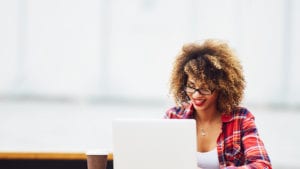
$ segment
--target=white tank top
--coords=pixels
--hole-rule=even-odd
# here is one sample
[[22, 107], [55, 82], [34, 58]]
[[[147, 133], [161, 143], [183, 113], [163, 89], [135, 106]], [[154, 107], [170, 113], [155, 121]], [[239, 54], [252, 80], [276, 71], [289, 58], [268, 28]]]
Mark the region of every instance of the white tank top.
[[217, 148], [214, 148], [214, 149], [208, 152], [197, 152], [197, 163], [198, 167], [200, 167], [202, 169], [219, 169], [219, 164], [218, 157]]

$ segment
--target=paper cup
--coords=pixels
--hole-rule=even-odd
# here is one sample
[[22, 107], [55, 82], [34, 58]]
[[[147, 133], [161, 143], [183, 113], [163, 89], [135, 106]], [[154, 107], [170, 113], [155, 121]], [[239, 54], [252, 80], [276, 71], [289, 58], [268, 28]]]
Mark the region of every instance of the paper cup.
[[108, 151], [89, 151], [86, 153], [87, 159], [87, 165], [88, 169], [106, 169], [107, 163], [107, 161]]

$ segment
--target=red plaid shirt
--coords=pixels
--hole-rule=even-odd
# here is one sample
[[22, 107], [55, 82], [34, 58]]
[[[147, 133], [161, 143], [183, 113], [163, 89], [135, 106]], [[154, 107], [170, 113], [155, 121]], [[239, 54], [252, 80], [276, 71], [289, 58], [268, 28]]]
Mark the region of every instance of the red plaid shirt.
[[[246, 108], [239, 107], [230, 114], [222, 114], [222, 131], [219, 136], [217, 140], [217, 146], [218, 156], [220, 168], [225, 169], [270, 169], [272, 168], [270, 160], [266, 150], [263, 143], [258, 134], [256, 126], [254, 121], [254, 117]], [[165, 118], [174, 119], [194, 119], [194, 110], [192, 104], [182, 107], [174, 107], [170, 109], [166, 112]]]

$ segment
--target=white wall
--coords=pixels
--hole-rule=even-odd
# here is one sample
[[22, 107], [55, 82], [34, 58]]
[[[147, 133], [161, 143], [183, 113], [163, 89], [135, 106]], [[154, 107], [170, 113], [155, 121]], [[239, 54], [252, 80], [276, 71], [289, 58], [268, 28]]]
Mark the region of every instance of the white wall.
[[10, 92], [10, 88], [12, 84], [16, 79], [19, 68], [18, 69], [19, 64], [18, 60], [19, 50], [19, 41], [18, 37], [21, 33], [19, 27], [18, 4], [16, 0], [7, 1], [1, 0], [0, 3], [0, 24], [1, 22], [0, 31], [0, 87], [0, 93], [6, 93]]
[[300, 42], [300, 32], [299, 34], [300, 26], [300, 19], [299, 21], [300, 12], [299, 7], [300, 9], [300, 1], [293, 0], [290, 5], [292, 11], [290, 15], [290, 20], [291, 24], [289, 40], [291, 41], [290, 48], [290, 57], [287, 73], [289, 78], [288, 85], [286, 90], [288, 91], [288, 102], [292, 104], [293, 105], [299, 105], [299, 100], [300, 90], [299, 85], [300, 87], [299, 69], [300, 57], [299, 58], [300, 50], [299, 46]]
[[272, 104], [298, 105], [300, 101], [299, 91], [298, 87], [300, 82], [297, 76], [299, 59], [299, 51], [297, 47], [300, 38], [298, 31], [300, 2], [293, 0], [288, 1], [280, 0], [273, 1], [269, 0], [263, 1], [257, 0], [247, 1], [231, 0], [227, 1], [167, 0], [163, 1], [153, 0], [132, 0], [128, 1], [114, 0], [0, 0], [0, 19], [1, 23], [0, 32], [0, 95], [5, 98], [12, 95], [16, 97], [24, 95], [57, 98], [61, 97], [76, 98], [91, 98], [95, 97], [110, 98], [139, 99], [163, 101], [168, 100], [168, 81], [174, 56], [178, 53], [183, 43], [208, 38], [217, 38], [227, 40], [240, 56], [245, 72], [247, 83], [245, 102], [263, 105]]

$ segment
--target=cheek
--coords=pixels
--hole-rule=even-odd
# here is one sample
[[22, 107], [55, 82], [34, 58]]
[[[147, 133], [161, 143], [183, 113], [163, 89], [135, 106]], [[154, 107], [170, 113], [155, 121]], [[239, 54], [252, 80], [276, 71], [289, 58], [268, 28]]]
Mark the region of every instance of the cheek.
[[184, 93], [189, 97], [192, 97], [192, 94], [188, 93]]
[[210, 100], [213, 102], [217, 102], [218, 96], [218, 95], [219, 94], [215, 93], [211, 96]]

